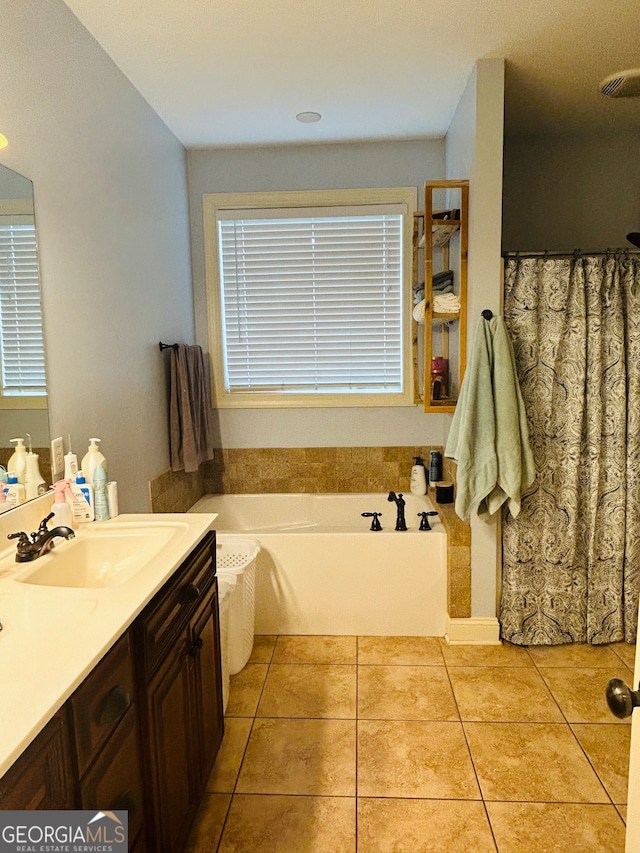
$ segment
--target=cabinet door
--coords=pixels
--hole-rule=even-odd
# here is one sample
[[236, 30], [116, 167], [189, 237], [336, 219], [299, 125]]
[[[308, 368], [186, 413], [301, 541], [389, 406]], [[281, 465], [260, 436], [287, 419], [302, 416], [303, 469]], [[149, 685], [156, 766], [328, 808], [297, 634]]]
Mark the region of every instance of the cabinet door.
[[142, 828], [142, 808], [143, 802], [140, 758], [135, 707], [131, 707], [80, 784], [81, 808], [86, 809], [94, 809], [103, 811], [124, 809], [128, 811], [128, 828], [129, 838], [133, 839]]
[[78, 688], [69, 701], [73, 725], [78, 769], [80, 776], [84, 774], [92, 761], [117, 727], [129, 709], [133, 700], [134, 690], [130, 642], [130, 637], [128, 631]]
[[187, 654], [187, 635], [184, 631], [147, 687], [145, 723], [143, 727], [143, 743], [149, 754], [148, 781], [152, 802], [153, 818], [151, 848], [158, 853], [178, 853], [184, 846], [189, 833], [190, 825], [198, 801], [191, 772], [193, 748], [192, 738], [196, 721], [190, 700], [191, 659]]
[[0, 810], [37, 810], [70, 809], [75, 808], [74, 795], [74, 786], [71, 765], [69, 732], [66, 717], [66, 708], [62, 708], [53, 718], [0, 781]]
[[194, 758], [197, 789], [201, 791], [205, 785], [214, 763], [224, 731], [220, 655], [219, 620], [217, 585], [212, 596], [196, 615], [191, 626], [189, 650], [192, 661], [193, 679], [193, 703], [198, 716], [197, 731], [199, 735]]

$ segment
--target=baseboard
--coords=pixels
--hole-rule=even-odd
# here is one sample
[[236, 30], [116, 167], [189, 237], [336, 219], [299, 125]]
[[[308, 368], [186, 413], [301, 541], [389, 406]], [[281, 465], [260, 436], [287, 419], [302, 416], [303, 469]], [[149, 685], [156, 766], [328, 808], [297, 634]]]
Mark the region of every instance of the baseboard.
[[445, 638], [449, 645], [461, 644], [496, 645], [501, 644], [500, 635], [500, 628], [498, 619], [494, 617], [454, 618], [447, 617], [447, 624]]

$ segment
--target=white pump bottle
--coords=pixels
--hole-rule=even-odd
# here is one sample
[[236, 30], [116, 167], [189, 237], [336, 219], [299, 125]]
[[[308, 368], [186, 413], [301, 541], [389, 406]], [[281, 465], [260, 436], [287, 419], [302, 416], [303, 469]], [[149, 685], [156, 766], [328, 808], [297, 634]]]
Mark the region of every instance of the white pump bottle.
[[87, 453], [83, 458], [81, 468], [87, 483], [93, 485], [93, 478], [94, 472], [98, 465], [102, 465], [106, 475], [107, 467], [107, 462], [104, 456], [100, 451], [98, 446], [101, 440], [98, 438], [91, 438]]
[[7, 472], [16, 474], [18, 479], [18, 483], [24, 485], [25, 481], [26, 465], [26, 450], [23, 437], [9, 440], [16, 445], [14, 452], [7, 462]]

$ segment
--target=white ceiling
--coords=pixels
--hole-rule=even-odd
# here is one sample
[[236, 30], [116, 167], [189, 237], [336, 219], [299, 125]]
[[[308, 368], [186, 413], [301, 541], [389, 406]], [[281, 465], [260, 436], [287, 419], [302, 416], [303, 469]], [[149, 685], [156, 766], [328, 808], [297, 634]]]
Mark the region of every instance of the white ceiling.
[[[186, 147], [370, 139], [444, 135], [476, 59], [503, 56], [507, 61], [506, 121], [508, 133], [538, 133], [640, 127], [640, 99], [607, 99], [598, 93], [598, 81], [614, 72], [640, 65], [640, 8], [637, 0], [434, 0], [108, 0], [64, 0], [70, 8]], [[294, 119], [300, 111], [318, 111], [324, 116], [318, 124], [301, 124]]]

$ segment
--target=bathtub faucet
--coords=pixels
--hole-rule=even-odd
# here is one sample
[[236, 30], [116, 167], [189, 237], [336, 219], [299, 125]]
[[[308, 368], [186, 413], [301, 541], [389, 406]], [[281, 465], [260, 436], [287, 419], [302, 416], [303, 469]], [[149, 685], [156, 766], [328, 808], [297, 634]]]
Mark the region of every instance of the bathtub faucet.
[[397, 531], [406, 531], [407, 529], [405, 518], [405, 502], [403, 498], [403, 494], [401, 493], [396, 494], [394, 491], [390, 491], [387, 500], [390, 502], [395, 502], [397, 509], [397, 519], [395, 529]]

